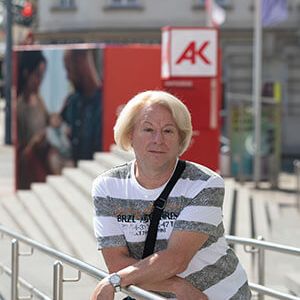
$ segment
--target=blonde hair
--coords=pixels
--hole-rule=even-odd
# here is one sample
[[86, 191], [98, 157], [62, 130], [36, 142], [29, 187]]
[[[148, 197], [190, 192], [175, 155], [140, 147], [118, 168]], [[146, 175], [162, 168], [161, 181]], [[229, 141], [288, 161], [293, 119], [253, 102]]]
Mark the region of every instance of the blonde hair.
[[149, 106], [155, 104], [159, 104], [169, 109], [178, 128], [180, 137], [180, 155], [186, 151], [190, 143], [192, 135], [192, 126], [190, 113], [185, 105], [177, 98], [171, 94], [163, 91], [150, 91], [152, 90], [139, 93], [127, 102], [117, 119], [114, 128], [114, 137], [116, 144], [124, 150], [128, 151], [131, 147], [131, 142], [130, 135], [135, 124], [136, 117], [145, 106]]

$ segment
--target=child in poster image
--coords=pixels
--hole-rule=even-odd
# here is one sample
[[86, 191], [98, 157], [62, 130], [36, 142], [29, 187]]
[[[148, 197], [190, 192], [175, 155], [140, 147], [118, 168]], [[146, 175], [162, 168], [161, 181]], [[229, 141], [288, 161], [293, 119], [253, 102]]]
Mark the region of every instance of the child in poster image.
[[71, 130], [65, 122], [63, 122], [61, 115], [58, 113], [52, 113], [49, 117], [49, 124], [46, 130], [46, 138], [48, 142], [52, 147], [49, 156], [50, 164], [52, 168], [51, 170], [53, 174], [60, 175], [63, 167], [73, 167], [74, 163], [72, 159], [72, 152], [70, 138]]

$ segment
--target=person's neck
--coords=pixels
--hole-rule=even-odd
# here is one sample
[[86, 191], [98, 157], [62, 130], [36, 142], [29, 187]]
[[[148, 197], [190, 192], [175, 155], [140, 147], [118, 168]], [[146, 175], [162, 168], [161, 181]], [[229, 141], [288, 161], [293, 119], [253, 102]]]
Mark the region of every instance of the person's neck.
[[146, 172], [144, 172], [142, 166], [138, 167], [137, 162], [135, 164], [134, 170], [136, 179], [139, 183], [141, 185], [145, 188], [150, 189], [154, 189], [159, 187], [165, 184], [170, 178], [174, 171], [174, 169], [176, 165], [176, 160], [174, 164], [169, 167], [162, 167], [159, 169], [154, 169], [150, 170], [149, 167]]

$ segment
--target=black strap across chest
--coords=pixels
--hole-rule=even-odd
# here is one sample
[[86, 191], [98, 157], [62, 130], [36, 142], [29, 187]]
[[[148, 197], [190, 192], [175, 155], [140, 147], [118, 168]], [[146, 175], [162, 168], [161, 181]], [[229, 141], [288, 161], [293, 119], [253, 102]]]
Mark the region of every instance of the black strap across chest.
[[153, 202], [153, 211], [152, 211], [150, 223], [145, 243], [143, 254], [142, 258], [144, 258], [154, 253], [155, 244], [157, 236], [157, 232], [160, 219], [167, 202], [168, 197], [171, 191], [180, 177], [186, 166], [186, 162], [182, 160], [179, 160], [172, 176], [168, 182], [164, 189], [157, 199]]

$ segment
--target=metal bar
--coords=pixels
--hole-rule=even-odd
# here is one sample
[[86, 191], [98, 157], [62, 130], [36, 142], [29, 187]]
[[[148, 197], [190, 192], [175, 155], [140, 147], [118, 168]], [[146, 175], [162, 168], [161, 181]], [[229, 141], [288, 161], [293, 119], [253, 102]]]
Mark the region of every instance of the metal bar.
[[[264, 286], [265, 282], [265, 251], [263, 248], [259, 248], [258, 251], [258, 284], [262, 286]], [[264, 294], [260, 293], [259, 292], [258, 299], [260, 300], [264, 300]], [[258, 240], [263, 240], [263, 237], [259, 235]]]
[[11, 300], [18, 300], [18, 283], [19, 263], [19, 243], [17, 239], [13, 239], [11, 243], [11, 261], [12, 269], [11, 290]]
[[[2, 225], [0, 225], [0, 231], [9, 236], [13, 238], [17, 239], [21, 242], [30, 246], [52, 257], [64, 262], [78, 270], [79, 270], [97, 279], [102, 279], [109, 274], [99, 269], [80, 260], [70, 256], [51, 248], [44, 245], [38, 242], [21, 235], [9, 229]], [[159, 296], [151, 292], [146, 291], [138, 287], [134, 286], [130, 286], [123, 289], [123, 292], [131, 296], [136, 297], [141, 297], [146, 300], [163, 300], [167, 298]], [[16, 300], [15, 298], [10, 300]]]
[[295, 296], [280, 292], [274, 290], [254, 283], [249, 283], [249, 288], [250, 286], [251, 290], [271, 296], [277, 299], [290, 300], [300, 300], [300, 298], [296, 296]]
[[[14, 232], [6, 228], [2, 225], [0, 225], [0, 232], [35, 248], [48, 255], [59, 259], [79, 270], [83, 271], [90, 276], [100, 279], [108, 274], [90, 265], [65, 254], [50, 248]], [[298, 248], [262, 241], [249, 238], [243, 238], [230, 235], [226, 235], [226, 240], [230, 243], [234, 243], [246, 245], [287, 254], [300, 256], [300, 248]], [[263, 294], [272, 296], [278, 299], [296, 300], [300, 300], [300, 298], [287, 294], [253, 283], [249, 283], [251, 289], [263, 293]], [[143, 290], [134, 286], [130, 286], [123, 291], [131, 296], [135, 297], [139, 296], [146, 300], [164, 300], [164, 298], [152, 293]]]
[[63, 300], [63, 266], [61, 262], [60, 261], [56, 261], [54, 264], [53, 271], [53, 300]]
[[[53, 300], [45, 294], [40, 291], [36, 288], [34, 287], [24, 279], [20, 277], [19, 278], [19, 282], [20, 286], [21, 286], [28, 291], [33, 295], [40, 299], [45, 300]], [[12, 275], [12, 270], [0, 263], [0, 269], [2, 269], [5, 274], [11, 277]]]
[[263, 241], [259, 241], [254, 239], [248, 238], [243, 238], [230, 235], [226, 235], [226, 240], [230, 243], [234, 243], [253, 246], [258, 248], [262, 248], [266, 250], [275, 251], [281, 253], [293, 255], [300, 256], [300, 248], [293, 247], [275, 243]]
[[262, 65], [262, 37], [261, 14], [261, 0], [254, 0], [255, 19], [254, 22], [254, 38], [253, 49], [254, 47], [253, 55], [254, 55], [253, 59], [254, 63], [253, 70], [253, 96], [254, 118], [254, 138], [255, 142], [254, 167], [254, 181], [257, 188], [261, 179], [261, 98], [261, 81], [262, 73], [261, 75]]

